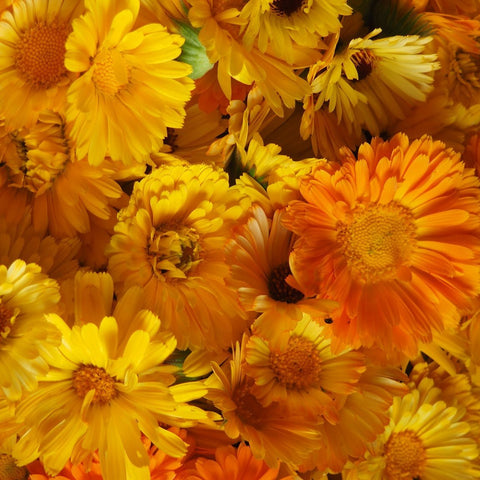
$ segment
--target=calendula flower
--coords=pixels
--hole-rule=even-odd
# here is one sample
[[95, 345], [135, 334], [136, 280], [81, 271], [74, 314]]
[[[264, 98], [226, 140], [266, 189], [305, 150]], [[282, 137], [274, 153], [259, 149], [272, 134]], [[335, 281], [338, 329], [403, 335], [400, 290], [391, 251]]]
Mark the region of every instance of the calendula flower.
[[329, 418], [334, 424], [338, 418], [337, 407], [334, 402], [335, 396], [353, 393], [357, 388], [357, 382], [366, 368], [363, 353], [346, 351], [334, 356], [330, 349], [331, 340], [325, 337], [322, 327], [305, 314], [297, 323], [293, 329], [286, 333], [280, 329], [280, 321], [277, 329], [266, 338], [256, 335], [250, 337], [246, 346], [246, 372], [255, 382], [254, 395], [264, 406], [276, 401], [285, 403], [294, 411], [303, 411], [305, 415], [322, 416]]
[[80, 247], [80, 242], [78, 238], [72, 237], [57, 239], [49, 235], [43, 235], [35, 231], [32, 223], [31, 208], [27, 208], [21, 220], [13, 222], [4, 217], [0, 217], [0, 264], [10, 264], [17, 259], [21, 259], [28, 263], [35, 263], [41, 267], [42, 272], [60, 283], [69, 279], [73, 278], [78, 268], [78, 261], [76, 257]]
[[[51, 111], [43, 111], [34, 125], [9, 132], [3, 128], [1, 132], [3, 143], [0, 153], [0, 171], [5, 171], [3, 181], [0, 180], [0, 189], [5, 197], [4, 201], [10, 204], [14, 202], [32, 206], [32, 219], [35, 230], [43, 234], [47, 232], [56, 237], [72, 237], [90, 230], [91, 216], [106, 220], [115, 216], [114, 206], [123, 196], [120, 186], [111, 177], [112, 171], [107, 161], [103, 167], [92, 167], [86, 159], [78, 160], [72, 152], [72, 140], [68, 132], [65, 120], [61, 115]], [[25, 214], [21, 208], [17, 214], [21, 219]]]
[[365, 139], [365, 134], [356, 124], [353, 129], [345, 116], [339, 121], [337, 115], [333, 112], [329, 112], [326, 103], [319, 109], [315, 108], [316, 99], [315, 95], [304, 98], [304, 110], [299, 129], [301, 137], [306, 140], [310, 139], [313, 151], [318, 156], [322, 156], [331, 160], [335, 160], [339, 158], [340, 154], [340, 149], [345, 146], [354, 151]]
[[240, 17], [248, 20], [245, 29], [243, 40], [247, 46], [258, 45], [259, 50], [263, 52], [270, 48], [276, 56], [286, 59], [290, 63], [294, 62], [295, 50], [326, 48], [322, 38], [332, 33], [337, 33], [341, 27], [340, 19], [342, 15], [351, 15], [352, 9], [345, 0], [331, 0], [327, 1], [311, 0], [298, 0], [294, 1], [276, 0], [272, 1], [266, 0], [250, 0], [242, 7]]
[[[227, 98], [232, 100], [232, 78], [246, 85], [256, 84], [261, 91], [269, 105], [278, 115], [282, 115], [284, 105], [289, 108], [293, 107], [296, 101], [309, 93], [310, 89], [306, 81], [297, 75], [293, 67], [281, 59], [260, 51], [256, 48], [248, 48], [243, 42], [242, 28], [247, 24], [247, 20], [240, 17], [240, 8], [244, 6], [241, 0], [232, 0], [220, 3], [212, 0], [192, 0], [188, 15], [191, 23], [194, 27], [199, 28], [199, 39], [205, 47], [211, 64], [218, 64], [217, 71], [219, 85]], [[302, 58], [307, 63], [308, 59]]]
[[39, 266], [33, 263], [27, 264], [22, 260], [16, 260], [9, 265], [0, 265], [0, 388], [9, 401], [16, 401], [20, 399], [22, 392], [34, 390], [37, 385], [37, 377], [47, 371], [48, 367], [44, 357], [48, 349], [58, 344], [59, 340], [59, 332], [44, 319], [44, 314], [55, 311], [56, 305], [60, 299], [59, 288], [57, 282], [43, 274]]
[[235, 223], [244, 216], [250, 201], [235, 188], [229, 186], [227, 174], [211, 166], [201, 164], [186, 166], [165, 166], [157, 169], [135, 185], [128, 207], [120, 211], [116, 230], [106, 251], [109, 258], [109, 271], [120, 289], [136, 286], [143, 288], [146, 307], [157, 313], [162, 319], [164, 326], [175, 334], [180, 349], [191, 347], [205, 347], [211, 350], [227, 348], [240, 336], [247, 326], [245, 315], [238, 302], [234, 290], [224, 284], [229, 271], [224, 249]]
[[[314, 167], [320, 164], [327, 164], [326, 159], [312, 158], [298, 158], [294, 159], [281, 153], [282, 149], [279, 145], [272, 143], [264, 145], [263, 140], [257, 132], [251, 139], [246, 148], [237, 143], [235, 151], [228, 161], [224, 168], [229, 172], [231, 178], [235, 178], [237, 186], [247, 195], [251, 197], [253, 203], [260, 204], [267, 214], [271, 217], [275, 209], [283, 209], [291, 200], [300, 198], [299, 187], [301, 177], [311, 172]], [[245, 177], [247, 173], [249, 178]]]
[[90, 0], [85, 0], [87, 12], [76, 20], [66, 43], [65, 66], [70, 71], [81, 75], [70, 87], [67, 94], [68, 107], [66, 112], [67, 120], [72, 122], [72, 135], [75, 140], [75, 149], [80, 159], [87, 156], [92, 165], [99, 165], [107, 155], [126, 164], [146, 161], [150, 153], [159, 149], [168, 133], [166, 127], [181, 128], [185, 115], [185, 105], [193, 88], [193, 81], [187, 77], [192, 69], [186, 64], [176, 61], [181, 52], [183, 38], [179, 35], [169, 33], [163, 25], [155, 23], [134, 28], [140, 4], [139, 0], [117, 2], [110, 0], [100, 3]]
[[152, 160], [159, 166], [163, 162], [171, 162], [173, 156], [184, 162], [191, 163], [211, 163], [223, 167], [223, 159], [220, 155], [214, 156], [207, 156], [207, 152], [210, 146], [212, 138], [216, 138], [224, 133], [227, 127], [227, 120], [223, 118], [222, 114], [216, 110], [212, 112], [206, 113], [200, 109], [198, 104], [193, 104], [186, 109], [187, 114], [184, 127], [180, 129], [168, 129], [168, 135], [164, 140], [164, 144], [160, 152], [151, 156]]
[[315, 108], [319, 109], [325, 104], [329, 112], [335, 112], [340, 122], [345, 115], [348, 119], [347, 126], [350, 131], [355, 131], [355, 127], [365, 128], [373, 135], [379, 135], [393, 118], [403, 118], [410, 107], [425, 100], [427, 95], [433, 88], [433, 72], [439, 68], [436, 55], [424, 53], [426, 46], [433, 38], [416, 35], [397, 36], [372, 39], [382, 31], [377, 28], [364, 37], [351, 40], [346, 48], [334, 55], [333, 59], [322, 68], [311, 82], [313, 93], [317, 95]]
[[438, 57], [442, 67], [440, 73], [440, 83], [444, 82], [450, 96], [454, 102], [460, 103], [467, 108], [480, 102], [480, 77], [479, 58], [480, 54], [478, 41], [475, 42], [476, 52], [468, 51], [461, 48], [449, 39], [438, 41]]
[[433, 331], [440, 331], [447, 325], [454, 325], [458, 320], [458, 309], [467, 308], [480, 289], [478, 263], [480, 241], [478, 233], [479, 217], [479, 182], [472, 169], [466, 169], [458, 154], [426, 136], [412, 142], [402, 133], [385, 142], [377, 138], [360, 146], [357, 157], [345, 149], [343, 163], [335, 173], [319, 168], [303, 179], [300, 190], [305, 200], [291, 202], [283, 219], [285, 225], [299, 236], [292, 251], [290, 262], [294, 276], [307, 294], [316, 294], [339, 301], [341, 307], [333, 316], [332, 333], [347, 344], [371, 346], [375, 344], [389, 353], [393, 347], [412, 356], [416, 355], [418, 341], [431, 341]]
[[292, 412], [285, 408], [282, 404], [276, 402], [264, 407], [254, 395], [254, 380], [245, 374], [245, 351], [246, 337], [243, 338], [241, 347], [238, 343], [233, 353], [233, 357], [223, 370], [218, 364], [213, 363], [214, 371], [214, 376], [209, 378], [209, 392], [207, 398], [211, 399], [220, 411], [225, 421], [224, 428], [227, 435], [233, 439], [241, 438], [248, 443], [255, 457], [263, 460], [271, 467], [277, 467], [279, 462], [284, 462], [294, 467], [299, 465], [317, 445], [319, 438], [316, 422], [307, 419], [300, 411]]
[[189, 468], [182, 469], [177, 473], [176, 480], [215, 480], [221, 478], [229, 479], [240, 478], [244, 480], [293, 480], [293, 476], [287, 476], [279, 475], [279, 468], [270, 468], [263, 461], [256, 458], [252, 455], [251, 448], [242, 442], [237, 448], [230, 446], [223, 446], [216, 449], [215, 454], [215, 459], [200, 457], [190, 461], [193, 465]]
[[65, 42], [72, 29], [72, 20], [83, 11], [83, 0], [73, 0], [68, 2], [41, 0], [22, 0], [13, 3], [10, 11], [5, 11], [0, 21], [0, 55], [4, 59], [0, 71], [0, 89], [8, 94], [0, 97], [0, 116], [4, 118], [8, 128], [16, 129], [33, 125], [36, 121], [39, 113], [45, 109], [63, 111], [68, 87], [77, 76], [65, 68]]
[[479, 454], [477, 444], [469, 435], [469, 426], [463, 419], [463, 411], [438, 399], [439, 390], [432, 386], [433, 382], [426, 382], [402, 398], [396, 397], [390, 411], [390, 423], [385, 430], [370, 447], [364, 459], [348, 464], [344, 472], [346, 480], [356, 479], [361, 480], [373, 479], [384, 480], [420, 478], [426, 480], [449, 480], [453, 478], [464, 480], [480, 477], [480, 470], [476, 461]]
[[326, 471], [340, 473], [349, 459], [363, 457], [369, 446], [384, 430], [390, 420], [388, 412], [395, 396], [402, 397], [409, 391], [405, 383], [409, 379], [398, 367], [380, 366], [369, 359], [370, 352], [362, 351], [365, 356], [366, 368], [357, 381], [355, 391], [349, 394], [335, 394], [335, 399], [337, 410], [337, 418], [334, 422], [326, 421], [318, 425], [320, 439], [315, 449], [301, 466], [302, 471], [316, 469], [321, 472]]
[[24, 467], [28, 472], [30, 480], [103, 480], [103, 476], [102, 476], [97, 454], [96, 456], [95, 454], [93, 460], [88, 468], [81, 463], [73, 466], [70, 460], [58, 474], [53, 476], [46, 473], [42, 464], [38, 459]]
[[425, 10], [432, 11], [444, 14], [451, 14], [455, 15], [458, 14], [473, 17], [480, 13], [480, 3], [476, 0], [409, 0], [422, 11]]
[[322, 319], [328, 316], [328, 312], [334, 307], [334, 303], [313, 297], [309, 298], [289, 283], [291, 276], [289, 264], [289, 256], [295, 236], [281, 224], [282, 211], [276, 210], [271, 221], [260, 206], [255, 206], [247, 223], [235, 231], [235, 235], [227, 246], [227, 258], [232, 274], [227, 280], [237, 291], [241, 304], [246, 311], [262, 314], [256, 319], [254, 327], [257, 332], [261, 330], [266, 337], [270, 336], [267, 332], [273, 333], [276, 329], [285, 329], [294, 328], [297, 321], [301, 319], [305, 310]]
[[208, 419], [206, 413], [184, 402], [203, 396], [206, 391], [200, 383], [192, 383], [173, 386], [175, 367], [162, 364], [175, 348], [176, 341], [170, 333], [158, 333], [160, 322], [153, 314], [143, 330], [132, 327], [132, 333], [121, 342], [118, 336], [118, 326], [114, 317], [105, 317], [98, 327], [90, 323], [70, 329], [58, 315], [49, 315], [48, 320], [62, 331], [62, 344], [49, 357], [50, 371], [42, 379], [37, 389], [18, 404], [17, 412], [29, 428], [16, 444], [13, 454], [24, 465], [38, 456], [49, 475], [58, 475], [69, 459], [75, 464], [84, 461], [88, 465], [97, 449], [103, 479], [127, 479], [127, 472], [137, 478], [148, 478], [149, 457], [141, 437], [141, 431], [161, 450], [175, 458], [185, 454], [187, 447], [182, 439], [158, 424], [189, 424]]
[[477, 441], [480, 439], [480, 407], [479, 386], [474, 384], [468, 370], [462, 363], [458, 361], [454, 363], [457, 371], [453, 371], [452, 374], [448, 372], [440, 365], [435, 362], [426, 363], [422, 362], [416, 363], [409, 375], [412, 385], [416, 386], [420, 385], [424, 378], [432, 379], [435, 386], [441, 391], [439, 398], [444, 401], [449, 405], [453, 405], [460, 409], [465, 409], [463, 420], [469, 424], [470, 428], [470, 436]]

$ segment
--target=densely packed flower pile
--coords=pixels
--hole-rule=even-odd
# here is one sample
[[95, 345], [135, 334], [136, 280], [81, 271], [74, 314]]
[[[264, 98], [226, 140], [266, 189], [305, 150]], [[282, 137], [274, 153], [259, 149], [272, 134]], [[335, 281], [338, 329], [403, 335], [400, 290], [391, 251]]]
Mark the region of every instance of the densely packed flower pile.
[[221, 480], [327, 480], [471, 480], [480, 475], [480, 0], [2, 0], [0, 22], [0, 480]]

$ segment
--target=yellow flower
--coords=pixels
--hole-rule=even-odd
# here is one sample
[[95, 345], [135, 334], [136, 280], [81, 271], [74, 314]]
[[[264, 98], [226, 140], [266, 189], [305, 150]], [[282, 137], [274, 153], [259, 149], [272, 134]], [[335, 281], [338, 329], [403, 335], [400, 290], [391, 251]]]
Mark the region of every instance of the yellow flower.
[[317, 426], [321, 437], [316, 447], [302, 466], [302, 471], [316, 468], [320, 471], [340, 472], [349, 459], [363, 456], [369, 446], [384, 430], [390, 419], [388, 409], [392, 404], [394, 396], [403, 396], [409, 391], [404, 382], [409, 380], [398, 367], [380, 366], [368, 358], [371, 352], [361, 351], [365, 354], [366, 370], [359, 378], [355, 390], [349, 394], [335, 394], [335, 400], [338, 414], [335, 422], [327, 421]]
[[193, 81], [187, 77], [191, 70], [189, 66], [175, 60], [181, 53], [182, 37], [169, 33], [163, 25], [155, 23], [133, 29], [139, 8], [139, 0], [121, 1], [106, 0], [99, 3], [92, 0], [85, 0], [87, 12], [74, 22], [73, 29], [66, 43], [65, 66], [69, 71], [79, 73], [80, 77], [70, 86], [67, 95], [68, 106], [66, 112], [67, 120], [72, 123], [72, 135], [78, 157], [83, 158], [88, 155], [89, 163], [99, 165], [107, 155], [126, 164], [146, 161], [150, 153], [159, 149], [167, 134], [167, 127], [181, 128], [185, 115], [185, 105], [193, 88]]
[[[116, 216], [112, 205], [124, 196], [119, 185], [111, 178], [112, 172], [108, 162], [103, 167], [93, 167], [85, 160], [77, 160], [72, 151], [72, 142], [62, 115], [49, 111], [43, 111], [34, 125], [9, 132], [1, 130], [3, 144], [0, 153], [0, 171], [5, 172], [1, 175], [0, 189], [5, 197], [2, 201], [11, 204], [16, 201], [25, 205], [32, 204], [32, 219], [35, 230], [43, 234], [47, 232], [56, 237], [74, 236], [78, 233], [85, 233], [89, 231], [92, 216], [105, 220]], [[18, 221], [26, 213], [20, 208], [17, 214]]]
[[225, 422], [224, 427], [226, 434], [233, 439], [240, 438], [248, 443], [255, 457], [263, 460], [271, 467], [277, 467], [280, 460], [295, 468], [299, 465], [318, 444], [319, 436], [316, 423], [306, 418], [301, 411], [291, 412], [278, 402], [274, 402], [267, 406], [263, 406], [255, 396], [253, 391], [254, 385], [254, 380], [245, 374], [245, 336], [240, 347], [238, 343], [233, 352], [233, 357], [223, 369], [217, 364], [213, 363], [214, 375], [208, 379], [209, 383], [209, 391], [207, 396], [221, 412]]
[[198, 164], [187, 166], [166, 166], [158, 168], [135, 185], [128, 207], [120, 211], [115, 231], [107, 250], [109, 261], [108, 268], [120, 290], [134, 285], [143, 288], [146, 306], [160, 316], [166, 328], [171, 330], [177, 338], [180, 350], [190, 347], [205, 347], [213, 351], [229, 347], [241, 334], [247, 326], [244, 312], [238, 303], [234, 290], [224, 284], [228, 273], [228, 265], [225, 260], [224, 246], [230, 237], [235, 222], [242, 218], [250, 204], [249, 200], [234, 187], [229, 187], [227, 175], [211, 166]]
[[295, 102], [311, 91], [307, 82], [296, 74], [293, 67], [281, 59], [260, 51], [256, 48], [250, 48], [243, 44], [242, 29], [247, 23], [246, 19], [240, 17], [240, 12], [239, 8], [243, 6], [243, 2], [239, 0], [230, 0], [223, 2], [219, 2], [212, 0], [192, 0], [189, 12], [189, 20], [194, 27], [200, 28], [199, 39], [206, 49], [211, 64], [218, 64], [218, 81], [224, 93], [228, 99], [232, 99], [232, 78], [246, 85], [256, 84], [275, 113], [282, 116], [283, 106], [290, 108], [294, 107]]
[[315, 108], [316, 99], [316, 95], [305, 97], [304, 104], [304, 113], [301, 120], [300, 129], [300, 135], [305, 140], [310, 139], [313, 151], [318, 156], [322, 156], [330, 160], [338, 160], [340, 156], [340, 149], [345, 146], [354, 151], [365, 139], [364, 132], [356, 124], [352, 126], [345, 115], [339, 122], [336, 112], [329, 112], [327, 104], [325, 104], [320, 108]]
[[475, 104], [480, 103], [480, 75], [479, 60], [480, 52], [479, 50], [480, 44], [475, 41], [476, 51], [466, 51], [461, 48], [451, 40], [451, 32], [449, 38], [438, 41], [438, 55], [441, 66], [439, 84], [444, 84], [450, 98], [456, 103], [460, 103], [467, 108]]
[[28, 263], [34, 263], [41, 267], [43, 273], [60, 283], [73, 277], [78, 268], [77, 256], [80, 246], [80, 242], [78, 238], [73, 237], [57, 239], [49, 235], [43, 235], [35, 231], [32, 224], [31, 208], [28, 208], [21, 219], [17, 222], [12, 222], [4, 217], [0, 217], [0, 264], [9, 264], [17, 259], [21, 259]]
[[[249, 0], [241, 10], [240, 18], [248, 20], [244, 34], [244, 43], [250, 47], [256, 43], [262, 53], [270, 49], [278, 58], [283, 58], [289, 63], [293, 63], [295, 58], [295, 50], [299, 50], [306, 54], [310, 54], [312, 59], [318, 56], [318, 50], [325, 47], [322, 37], [326, 37], [331, 33], [337, 33], [341, 27], [340, 19], [342, 15], [350, 15], [352, 10], [345, 0], [297, 0], [293, 1], [275, 0]], [[308, 50], [313, 49], [313, 54]]]
[[184, 162], [193, 163], [210, 163], [223, 167], [223, 159], [220, 155], [212, 156], [207, 156], [207, 152], [210, 146], [211, 139], [215, 138], [224, 133], [227, 127], [227, 122], [218, 110], [212, 112], [206, 113], [201, 110], [197, 104], [193, 104], [186, 108], [187, 113], [184, 126], [180, 129], [168, 129], [168, 135], [164, 140], [164, 144], [159, 154], [152, 155], [152, 159], [158, 166], [163, 162], [172, 162], [172, 156]]
[[469, 426], [463, 419], [463, 411], [438, 399], [439, 390], [432, 386], [433, 382], [426, 379], [417, 388], [402, 398], [396, 397], [389, 411], [391, 419], [389, 425], [370, 447], [364, 458], [349, 464], [344, 471], [345, 480], [396, 480], [418, 478], [425, 480], [448, 480], [452, 479], [467, 480], [480, 477], [480, 470], [476, 461], [479, 454], [477, 444], [469, 435]]
[[44, 319], [44, 314], [55, 311], [55, 307], [60, 298], [58, 283], [43, 274], [39, 266], [33, 263], [27, 264], [21, 260], [16, 260], [9, 265], [0, 265], [0, 388], [10, 401], [16, 401], [20, 399], [23, 391], [33, 391], [37, 385], [37, 377], [47, 371], [48, 367], [44, 357], [48, 349], [59, 343], [59, 332]]
[[366, 368], [364, 354], [357, 352], [345, 351], [337, 355], [332, 354], [330, 348], [331, 340], [326, 337], [322, 327], [312, 320], [308, 315], [304, 315], [290, 332], [283, 332], [279, 328], [266, 338], [256, 335], [250, 337], [246, 346], [246, 362], [245, 371], [255, 382], [254, 395], [264, 406], [276, 401], [285, 403], [292, 411], [302, 411], [304, 415], [316, 417], [324, 416], [334, 423], [338, 420], [337, 406], [334, 401], [336, 395], [347, 395], [356, 391], [359, 378]]
[[67, 2], [42, 0], [21, 0], [13, 3], [11, 10], [4, 13], [0, 22], [0, 55], [3, 59], [0, 71], [0, 91], [9, 93], [0, 96], [0, 116], [5, 118], [6, 123], [9, 128], [29, 127], [36, 122], [39, 112], [45, 109], [63, 111], [66, 97], [66, 90], [76, 76], [65, 68], [65, 43], [71, 30], [72, 20], [83, 11], [83, 0], [72, 0]]
[[311, 82], [313, 93], [318, 95], [315, 108], [320, 109], [325, 103], [329, 112], [334, 112], [340, 122], [345, 115], [348, 120], [347, 125], [350, 132], [360, 127], [365, 128], [373, 135], [379, 135], [392, 119], [405, 117], [409, 108], [419, 102], [425, 101], [427, 95], [433, 88], [433, 72], [439, 68], [436, 55], [424, 53], [427, 44], [432, 41], [432, 37], [420, 37], [416, 35], [399, 36], [371, 39], [381, 32], [377, 28], [364, 37], [351, 40], [346, 48], [337, 53], [329, 63], [322, 68]]
[[23, 420], [28, 429], [15, 446], [13, 453], [21, 465], [28, 463], [39, 457], [49, 475], [57, 475], [69, 460], [74, 464], [84, 460], [88, 465], [97, 449], [103, 476], [106, 480], [125, 480], [128, 472], [136, 478], [149, 478], [149, 456], [141, 439], [141, 431], [160, 449], [170, 456], [179, 457], [186, 453], [186, 445], [181, 438], [158, 424], [189, 425], [208, 419], [206, 413], [185, 403], [207, 393], [202, 385], [194, 382], [173, 386], [175, 367], [162, 364], [175, 348], [176, 341], [171, 334], [159, 333], [160, 321], [154, 315], [150, 315], [148, 329], [136, 329], [132, 324], [132, 334], [122, 342], [118, 336], [118, 326], [114, 317], [105, 317], [98, 327], [91, 323], [70, 328], [55, 314], [48, 316], [49, 321], [62, 331], [62, 344], [48, 358], [50, 370], [40, 381], [37, 389], [18, 404], [17, 413]]
[[402, 134], [397, 134], [387, 142], [375, 138], [371, 144], [363, 143], [356, 157], [345, 149], [343, 165], [335, 172], [319, 168], [303, 179], [300, 190], [305, 200], [291, 202], [283, 219], [284, 224], [300, 237], [293, 246], [290, 262], [294, 276], [306, 294], [315, 294], [338, 301], [341, 307], [333, 315], [332, 331], [336, 338], [348, 344], [371, 346], [375, 344], [390, 354], [396, 349], [410, 356], [416, 356], [419, 341], [431, 341], [433, 331], [439, 331], [458, 322], [458, 309], [467, 308], [480, 289], [478, 258], [480, 251], [478, 228], [480, 222], [479, 181], [471, 169], [466, 169], [458, 154], [426, 136], [411, 142]]

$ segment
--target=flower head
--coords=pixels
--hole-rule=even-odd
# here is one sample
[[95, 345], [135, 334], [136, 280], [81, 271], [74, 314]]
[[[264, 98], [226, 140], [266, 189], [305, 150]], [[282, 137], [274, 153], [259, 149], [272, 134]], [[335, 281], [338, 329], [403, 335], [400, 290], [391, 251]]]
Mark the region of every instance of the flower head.
[[284, 224], [299, 236], [294, 246], [290, 263], [294, 276], [306, 293], [316, 294], [339, 301], [341, 307], [333, 317], [333, 334], [345, 342], [357, 345], [377, 345], [388, 351], [394, 346], [401, 351], [415, 355], [418, 341], [430, 341], [433, 330], [440, 330], [458, 320], [457, 308], [465, 308], [480, 289], [478, 273], [479, 240], [479, 182], [471, 169], [466, 169], [460, 159], [460, 155], [427, 137], [410, 142], [405, 135], [397, 134], [389, 141], [373, 140], [371, 144], [362, 144], [356, 158], [345, 149], [343, 164], [333, 173], [320, 168], [303, 180], [300, 190], [305, 200], [292, 202], [284, 218]]
[[402, 398], [396, 396], [390, 411], [390, 423], [382, 434], [377, 438], [364, 458], [347, 466], [345, 473], [347, 480], [379, 478], [392, 479], [409, 479], [417, 477], [427, 480], [468, 479], [480, 477], [480, 470], [476, 464], [478, 449], [475, 441], [469, 437], [469, 425], [462, 420], [463, 412], [439, 399], [439, 390], [432, 386], [432, 382], [427, 380]]
[[44, 357], [48, 350], [58, 344], [60, 338], [58, 330], [47, 322], [44, 318], [44, 314], [53, 312], [60, 298], [58, 283], [44, 275], [39, 266], [33, 263], [27, 264], [22, 260], [17, 259], [9, 265], [0, 265], [0, 362], [2, 366], [0, 377], [0, 388], [10, 401], [18, 401], [24, 391], [31, 391], [36, 388], [38, 377], [49, 369]]
[[248, 443], [255, 457], [263, 460], [271, 467], [276, 467], [279, 461], [284, 462], [294, 467], [299, 465], [317, 445], [319, 438], [315, 420], [307, 419], [300, 411], [290, 412], [282, 403], [274, 402], [264, 407], [255, 395], [254, 380], [245, 373], [245, 346], [247, 340], [245, 336], [241, 346], [237, 343], [232, 360], [222, 369], [218, 364], [214, 364], [214, 376], [210, 378], [208, 396], [221, 412], [225, 422], [225, 432], [232, 439], [240, 438]]
[[[191, 461], [192, 466], [179, 471], [175, 478], [179, 480], [215, 480], [221, 478], [240, 478], [244, 480], [275, 480], [280, 479], [278, 468], [270, 468], [261, 460], [255, 458], [252, 453], [251, 448], [242, 442], [237, 448], [230, 446], [226, 446], [218, 447], [215, 452], [215, 459], [211, 459], [203, 457], [196, 458]], [[281, 480], [292, 480], [292, 476], [281, 476]]]
[[[11, 203], [16, 198], [24, 205], [32, 204], [32, 219], [35, 230], [43, 234], [47, 232], [56, 237], [72, 236], [90, 231], [92, 216], [106, 221], [115, 215], [112, 205], [121, 200], [123, 196], [119, 185], [111, 177], [112, 169], [108, 168], [110, 161], [99, 167], [92, 167], [86, 159], [77, 159], [73, 151], [73, 142], [63, 116], [52, 111], [42, 111], [33, 125], [8, 132], [2, 124], [3, 149], [0, 153], [0, 171], [4, 171], [4, 179], [0, 180], [0, 189], [6, 197], [5, 202]], [[26, 214], [20, 209], [17, 214], [20, 218]]]
[[117, 2], [108, 0], [101, 3], [85, 0], [87, 12], [73, 22], [73, 30], [66, 43], [65, 65], [68, 70], [80, 74], [79, 78], [70, 86], [67, 96], [68, 106], [66, 112], [67, 120], [73, 123], [72, 131], [77, 155], [82, 158], [88, 155], [90, 164], [99, 165], [107, 154], [114, 160], [120, 160], [127, 164], [145, 161], [150, 153], [159, 149], [167, 133], [167, 127], [178, 128], [182, 126], [185, 113], [184, 108], [193, 87], [193, 81], [187, 77], [191, 70], [189, 66], [175, 60], [181, 54], [182, 36], [175, 34], [170, 34], [163, 25], [156, 23], [133, 29], [140, 5], [139, 0]]
[[115, 231], [107, 250], [109, 258], [109, 270], [117, 285], [123, 289], [136, 285], [143, 288], [146, 306], [155, 312], [163, 319], [165, 327], [174, 333], [182, 349], [189, 347], [206, 347], [212, 350], [227, 348], [239, 337], [246, 327], [245, 315], [237, 301], [234, 290], [224, 284], [228, 269], [224, 249], [235, 221], [242, 218], [251, 202], [234, 187], [230, 187], [225, 173], [211, 166], [198, 164], [187, 166], [167, 166], [157, 169], [135, 185], [128, 207], [120, 211]]
[[79, 0], [52, 3], [46, 0], [22, 0], [13, 3], [11, 11], [5, 12], [0, 21], [0, 55], [4, 60], [0, 69], [0, 89], [10, 94], [0, 96], [0, 116], [4, 118], [9, 128], [19, 128], [31, 125], [36, 122], [39, 112], [45, 109], [63, 111], [67, 88], [76, 76], [65, 68], [65, 43], [72, 29], [72, 21], [83, 10], [83, 1]]
[[114, 317], [105, 317], [98, 327], [90, 323], [70, 329], [58, 315], [50, 315], [48, 320], [62, 331], [62, 345], [49, 356], [50, 371], [42, 379], [37, 389], [19, 403], [17, 411], [29, 428], [16, 445], [13, 455], [23, 463], [30, 463], [38, 454], [48, 474], [57, 475], [70, 459], [74, 465], [82, 460], [89, 463], [97, 450], [103, 477], [107, 480], [127, 479], [127, 471], [139, 473], [140, 469], [148, 467], [150, 460], [141, 438], [141, 431], [159, 448], [169, 455], [180, 458], [186, 451], [186, 445], [180, 437], [160, 426], [159, 422], [170, 424], [188, 424], [200, 420], [206, 420], [207, 416], [202, 410], [188, 406], [185, 402], [203, 395], [206, 390], [199, 384], [191, 383], [187, 386], [173, 386], [175, 368], [162, 364], [175, 347], [176, 342], [171, 334], [157, 333], [160, 326], [159, 319], [151, 315], [145, 325], [138, 324], [125, 341], [119, 342], [118, 325]]

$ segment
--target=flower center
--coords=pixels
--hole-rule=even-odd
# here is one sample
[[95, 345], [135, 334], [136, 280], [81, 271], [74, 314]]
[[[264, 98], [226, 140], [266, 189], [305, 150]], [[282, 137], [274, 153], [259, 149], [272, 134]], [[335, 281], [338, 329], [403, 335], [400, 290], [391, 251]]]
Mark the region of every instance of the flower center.
[[476, 99], [476, 95], [478, 95], [478, 90], [480, 90], [480, 60], [465, 52], [460, 51], [456, 53], [454, 60], [451, 66], [451, 70], [454, 74], [455, 80], [458, 84], [458, 86], [464, 90], [464, 94], [471, 98]]
[[392, 434], [385, 446], [386, 470], [389, 480], [409, 480], [420, 476], [426, 460], [426, 453], [422, 442], [414, 432], [408, 430]]
[[392, 203], [385, 205], [372, 205], [364, 209], [357, 209], [353, 214], [351, 222], [347, 224], [338, 223], [337, 239], [348, 266], [358, 278], [368, 283], [375, 283], [379, 281], [395, 278], [398, 267], [408, 262], [415, 243], [415, 227], [412, 214], [410, 210], [396, 203]]
[[304, 298], [303, 293], [289, 285], [285, 280], [291, 273], [291, 271], [288, 263], [284, 263], [273, 268], [268, 279], [268, 288], [270, 297], [275, 300], [290, 303], [296, 303]]
[[263, 419], [265, 412], [265, 408], [260, 404], [256, 398], [250, 391], [254, 381], [247, 381], [245, 380], [236, 387], [233, 393], [233, 399], [237, 407], [236, 409], [236, 413], [243, 423], [250, 425], [256, 428], [263, 426]]
[[116, 50], [112, 49], [103, 49], [96, 56], [93, 63], [93, 74], [92, 79], [97, 89], [102, 93], [109, 96], [114, 96], [128, 85], [130, 76], [129, 67], [122, 54]]
[[200, 247], [198, 243], [199, 236], [195, 229], [184, 226], [165, 225], [160, 229], [152, 229], [147, 249], [147, 254], [149, 257], [154, 271], [157, 276], [163, 276], [171, 279], [176, 278], [186, 278], [186, 274], [194, 268], [200, 261]]
[[5, 304], [0, 303], [0, 341], [6, 339], [10, 333], [16, 317], [15, 313], [9, 308], [4, 305]]
[[358, 74], [358, 80], [361, 80], [367, 77], [372, 72], [376, 56], [369, 50], [358, 50], [352, 55], [351, 59], [355, 66]]
[[90, 390], [96, 390], [92, 402], [95, 404], [99, 404], [104, 405], [117, 395], [114, 378], [107, 373], [104, 368], [98, 367], [91, 365], [82, 365], [73, 373], [73, 386], [78, 396], [84, 398]]
[[32, 128], [14, 131], [9, 134], [10, 139], [15, 145], [17, 155], [6, 156], [4, 160], [9, 169], [10, 187], [25, 188], [38, 195], [43, 193], [50, 188], [57, 177], [63, 172], [66, 163], [70, 157], [70, 150], [63, 122], [60, 117], [55, 114], [41, 116], [38, 122]]
[[70, 31], [70, 26], [62, 22], [61, 24], [53, 23], [47, 24], [43, 22], [36, 24], [26, 31], [21, 37], [17, 45], [17, 49], [15, 59], [16, 66], [21, 75], [32, 85], [38, 88], [48, 89], [56, 85], [67, 72], [64, 65], [65, 49], [65, 43]]
[[293, 336], [288, 340], [288, 345], [286, 350], [280, 353], [271, 352], [270, 357], [271, 367], [274, 373], [278, 382], [284, 385], [287, 389], [304, 390], [316, 385], [321, 369], [321, 359], [314, 343], [303, 337], [297, 336]]
[[26, 467], [21, 467], [16, 465], [15, 460], [12, 456], [6, 453], [0, 453], [0, 480], [25, 480], [29, 477], [29, 473]]
[[308, 2], [305, 0], [275, 0], [270, 3], [270, 5], [272, 12], [280, 16], [289, 16], [298, 11], [304, 8]]

